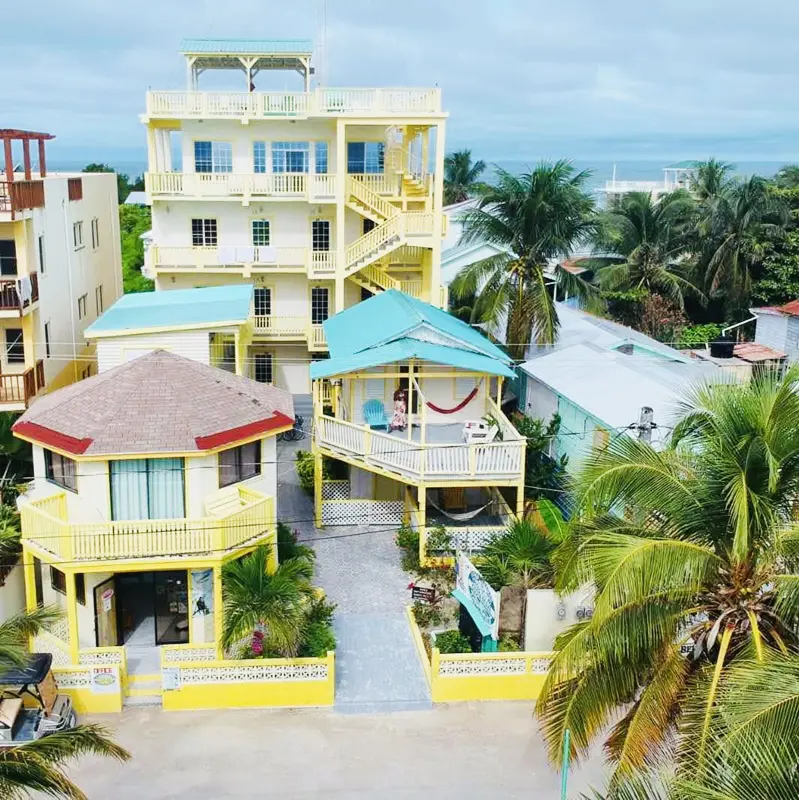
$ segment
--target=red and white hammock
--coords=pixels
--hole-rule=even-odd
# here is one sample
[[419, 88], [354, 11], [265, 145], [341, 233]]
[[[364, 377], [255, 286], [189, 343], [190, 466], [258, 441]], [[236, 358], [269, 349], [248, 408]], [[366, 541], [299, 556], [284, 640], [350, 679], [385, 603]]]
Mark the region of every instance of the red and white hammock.
[[432, 401], [425, 400], [425, 404], [431, 409], [442, 414], [453, 414], [461, 410], [471, 402], [477, 394], [478, 390], [478, 386], [475, 386], [469, 394], [462, 401], [452, 408], [446, 409], [438, 406], [431, 402]]

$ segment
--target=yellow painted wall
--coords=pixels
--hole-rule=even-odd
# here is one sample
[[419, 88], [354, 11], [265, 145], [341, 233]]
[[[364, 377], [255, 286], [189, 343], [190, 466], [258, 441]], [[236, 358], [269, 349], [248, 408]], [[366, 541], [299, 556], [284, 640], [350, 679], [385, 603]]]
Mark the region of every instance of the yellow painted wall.
[[[88, 665], [59, 667], [54, 667], [52, 671], [58, 686], [58, 693], [67, 695], [72, 699], [73, 707], [78, 714], [93, 713], [118, 713], [122, 711], [125, 679], [125, 672], [116, 666], [102, 664], [92, 666]], [[117, 678], [115, 690], [111, 692], [98, 693], [89, 686], [85, 687], [63, 687], [61, 678], [74, 673], [90, 673], [96, 669], [108, 670]]]

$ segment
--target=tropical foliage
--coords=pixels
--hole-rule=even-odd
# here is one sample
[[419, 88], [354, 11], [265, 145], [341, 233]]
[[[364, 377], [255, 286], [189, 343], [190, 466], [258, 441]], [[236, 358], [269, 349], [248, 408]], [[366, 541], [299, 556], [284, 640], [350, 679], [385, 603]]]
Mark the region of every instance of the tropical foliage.
[[[0, 749], [0, 797], [9, 800], [22, 800], [31, 796], [34, 792], [49, 796], [85, 800], [85, 795], [66, 773], [67, 764], [76, 758], [88, 754], [111, 757], [119, 761], [127, 761], [131, 755], [111, 739], [107, 730], [99, 725], [79, 725], [72, 729], [52, 734], [29, 744]], [[48, 607], [14, 616], [0, 624], [0, 671], [24, 663], [27, 657], [28, 638], [58, 619], [59, 613]]]
[[[741, 700], [738, 711], [725, 704], [727, 696], [745, 697], [736, 688], [738, 675], [767, 676], [765, 669], [799, 654], [796, 632], [799, 619], [799, 533], [791, 521], [799, 481], [799, 366], [783, 375], [763, 374], [746, 386], [722, 384], [695, 387], [684, 397], [670, 447], [661, 453], [631, 437], [617, 437], [589, 459], [576, 484], [577, 519], [570, 522], [570, 534], [554, 555], [557, 589], [564, 593], [592, 583], [596, 592], [594, 616], [569, 628], [556, 642], [556, 654], [537, 706], [552, 759], [559, 761], [565, 729], [570, 729], [573, 755], [580, 756], [601, 736], [614, 767], [610, 790], [613, 797], [633, 797], [630, 781], [662, 780], [661, 767], [671, 768], [676, 787], [683, 781], [706, 785], [706, 792], [692, 797], [732, 797], [709, 792], [720, 764], [732, 774], [735, 767], [724, 725], [737, 730], [736, 721], [757, 707]], [[770, 702], [762, 693], [785, 685], [767, 681], [762, 685], [761, 706]]]
[[[570, 282], [573, 276], [552, 263], [568, 254], [576, 243], [594, 232], [593, 199], [584, 187], [590, 172], [576, 170], [568, 161], [541, 162], [530, 172], [517, 176], [498, 168], [496, 182], [482, 191], [477, 207], [462, 214], [463, 242], [483, 241], [496, 246], [501, 253], [466, 267], [451, 284], [451, 292], [455, 299], [478, 294], [472, 319], [488, 323], [503, 333], [512, 358], [521, 358], [531, 337], [539, 344], [552, 343], [557, 336], [558, 320], [552, 296], [551, 280], [544, 273], [550, 268], [565, 281]], [[572, 290], [587, 301], [596, 294], [582, 282]]]
[[483, 186], [479, 180], [486, 167], [485, 161], [479, 160], [472, 162], [472, 154], [470, 150], [466, 149], [448, 154], [445, 158], [444, 165], [444, 204], [448, 205], [461, 202], [476, 194]]
[[144, 244], [141, 236], [151, 228], [151, 212], [148, 207], [129, 205], [122, 205], [119, 209], [123, 283], [124, 293], [151, 291], [155, 288], [153, 281], [143, 276], [141, 270], [144, 260]]

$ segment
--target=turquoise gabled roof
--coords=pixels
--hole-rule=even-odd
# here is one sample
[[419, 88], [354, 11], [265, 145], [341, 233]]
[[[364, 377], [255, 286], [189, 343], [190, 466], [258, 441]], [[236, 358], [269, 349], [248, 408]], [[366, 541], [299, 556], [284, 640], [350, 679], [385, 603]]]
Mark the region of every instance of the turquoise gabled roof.
[[331, 358], [311, 364], [311, 377], [315, 379], [340, 375], [360, 369], [415, 359], [476, 372], [513, 377], [512, 362], [508, 355], [473, 328], [450, 314], [393, 289], [379, 294], [345, 310], [323, 323]]
[[243, 324], [248, 320], [252, 301], [253, 287], [249, 284], [213, 287], [157, 291], [124, 295], [86, 329], [84, 335], [88, 338], [94, 338], [155, 329], [204, 327], [222, 323]]
[[183, 39], [180, 52], [184, 54], [214, 54], [218, 55], [233, 54], [311, 54], [314, 48], [310, 39], [234, 39]]

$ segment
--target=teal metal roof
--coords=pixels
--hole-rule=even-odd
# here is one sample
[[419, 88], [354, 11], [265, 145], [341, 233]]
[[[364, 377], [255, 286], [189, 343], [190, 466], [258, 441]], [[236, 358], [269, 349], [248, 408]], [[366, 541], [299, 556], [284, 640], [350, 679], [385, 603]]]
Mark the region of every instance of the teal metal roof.
[[252, 300], [253, 287], [249, 284], [213, 287], [159, 291], [124, 295], [90, 326], [85, 330], [85, 337], [91, 338], [136, 331], [172, 327], [201, 327], [218, 323], [245, 323], [249, 317]]
[[235, 39], [183, 39], [180, 52], [184, 54], [214, 54], [218, 55], [233, 54], [312, 54], [313, 48], [312, 40], [307, 39]]
[[340, 375], [356, 370], [414, 359], [482, 373], [513, 377], [512, 362], [508, 355], [473, 328], [444, 311], [395, 290], [388, 290], [341, 312], [323, 324], [331, 358], [311, 364], [311, 377], [315, 379]]
[[676, 162], [663, 168], [668, 170], [683, 169], [697, 169], [701, 164], [701, 162], [697, 160], [685, 160]]

